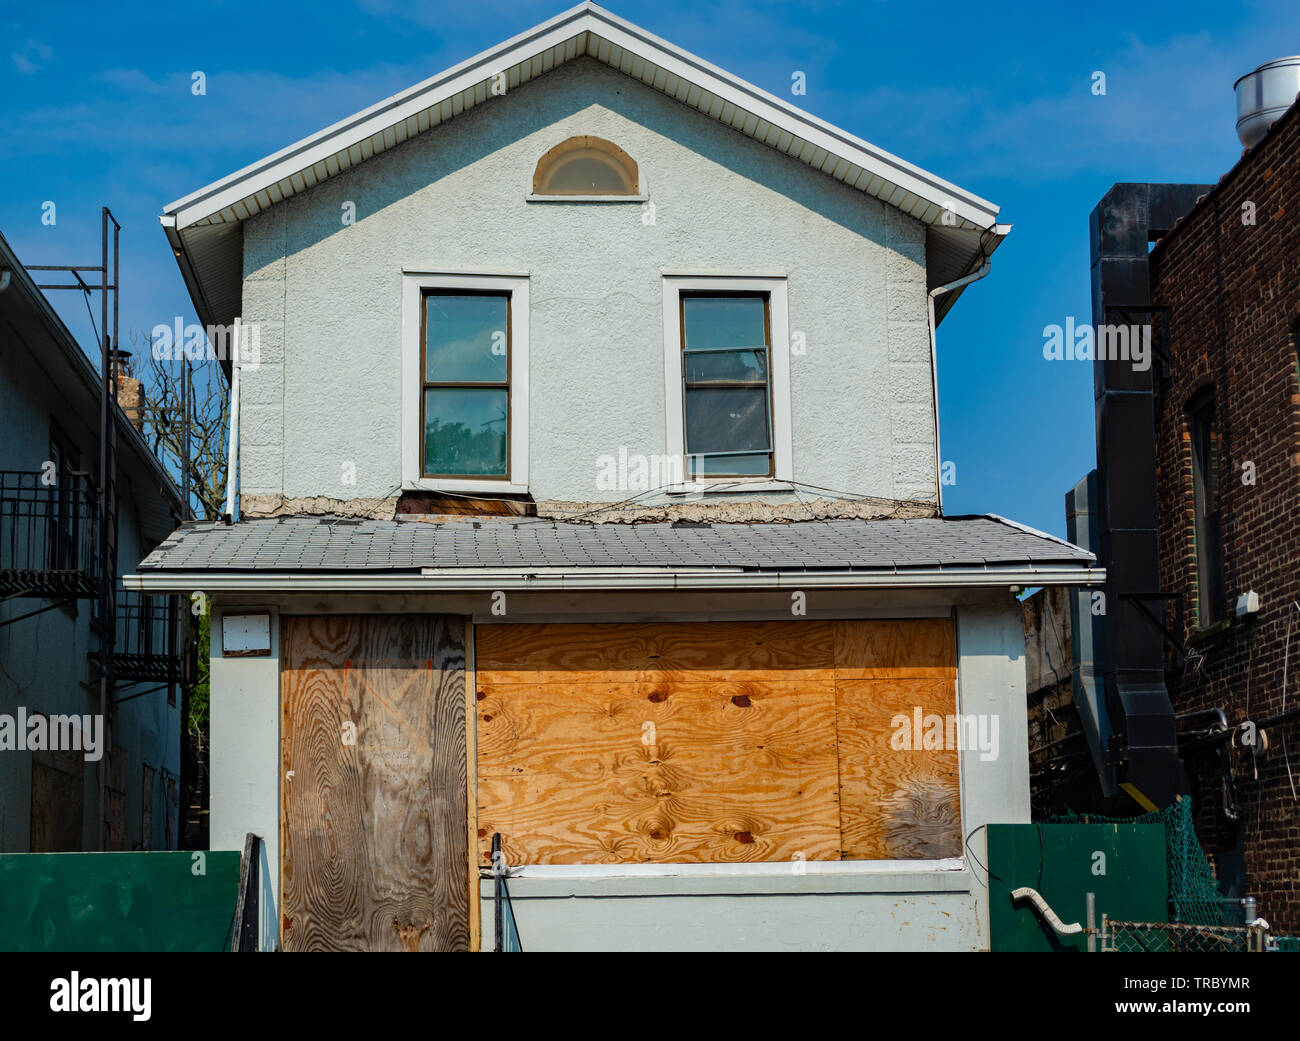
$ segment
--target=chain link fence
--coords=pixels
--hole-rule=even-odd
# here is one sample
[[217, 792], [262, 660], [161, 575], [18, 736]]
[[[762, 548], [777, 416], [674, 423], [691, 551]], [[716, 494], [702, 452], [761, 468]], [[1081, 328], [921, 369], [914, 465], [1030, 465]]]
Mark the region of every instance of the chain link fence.
[[1265, 926], [1239, 926], [1174, 923], [1113, 921], [1102, 915], [1099, 951], [1104, 952], [1170, 952], [1241, 953], [1300, 949], [1296, 946], [1279, 946], [1281, 941], [1295, 941], [1295, 937], [1270, 937]]

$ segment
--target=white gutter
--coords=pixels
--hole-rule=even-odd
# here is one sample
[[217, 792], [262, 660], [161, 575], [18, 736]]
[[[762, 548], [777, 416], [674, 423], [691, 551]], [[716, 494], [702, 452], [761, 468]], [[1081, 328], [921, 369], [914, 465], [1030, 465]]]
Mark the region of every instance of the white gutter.
[[333, 573], [185, 571], [136, 573], [122, 577], [125, 589], [149, 593], [227, 592], [272, 592], [425, 593], [510, 590], [597, 591], [709, 589], [789, 589], [830, 588], [851, 589], [1016, 588], [1034, 586], [1099, 586], [1105, 583], [1105, 570], [1093, 567], [1051, 567], [926, 569], [891, 571], [752, 572], [666, 569], [652, 574], [582, 569], [563, 571], [462, 569], [458, 574], [448, 570], [393, 574], [386, 572]]
[[233, 324], [231, 355], [230, 421], [227, 463], [227, 491], [224, 518], [228, 524], [236, 521], [235, 510], [236, 480], [238, 470], [240, 383], [240, 342], [242, 334], [242, 325], [240, 317], [235, 317]]
[[[931, 357], [933, 415], [935, 438], [936, 472], [936, 489], [939, 514], [943, 514], [942, 471], [942, 461], [940, 445], [937, 379], [937, 366], [936, 315], [935, 300], [939, 296], [984, 278], [991, 270], [991, 256], [985, 254], [980, 268], [976, 271], [951, 282], [936, 287], [928, 293], [928, 316]], [[1000, 237], [1005, 237], [1011, 229], [1011, 225], [995, 224], [990, 229]]]

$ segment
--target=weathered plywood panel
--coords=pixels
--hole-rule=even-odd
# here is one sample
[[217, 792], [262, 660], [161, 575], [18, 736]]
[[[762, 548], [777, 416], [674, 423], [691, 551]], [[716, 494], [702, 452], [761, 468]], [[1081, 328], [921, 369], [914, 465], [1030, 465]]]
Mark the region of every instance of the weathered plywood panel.
[[946, 720], [956, 713], [955, 679], [903, 678], [899, 679], [846, 679], [837, 683], [839, 724], [841, 815], [844, 855], [848, 859], [896, 859], [957, 857], [961, 852], [958, 750], [954, 747], [926, 747], [927, 723], [942, 719], [947, 738]]
[[301, 617], [285, 618], [282, 727], [282, 943], [285, 950], [465, 950], [469, 943], [464, 660], [464, 623], [458, 618], [419, 615]]
[[952, 621], [947, 618], [880, 620], [847, 620], [834, 622], [834, 650], [836, 674], [841, 679], [925, 677], [938, 678], [956, 678], [956, 648]]
[[959, 856], [960, 820], [956, 750], [892, 747], [896, 714], [954, 714], [956, 658], [950, 619], [890, 621], [485, 626], [476, 630], [476, 683], [479, 861], [489, 862], [491, 834], [500, 831], [509, 863], [713, 862]]
[[520, 683], [570, 683], [585, 673], [614, 674], [611, 678], [621, 683], [634, 673], [644, 680], [724, 682], [743, 678], [770, 679], [775, 671], [791, 682], [834, 667], [832, 630], [824, 623], [791, 621], [755, 623], [715, 622], [710, 623], [566, 625], [534, 624], [483, 626], [476, 629], [476, 666], [480, 674], [512, 673]]
[[480, 861], [487, 862], [492, 832], [500, 831], [509, 863], [725, 862], [839, 858], [831, 630], [792, 623], [670, 625], [534, 625], [479, 628], [476, 645]]

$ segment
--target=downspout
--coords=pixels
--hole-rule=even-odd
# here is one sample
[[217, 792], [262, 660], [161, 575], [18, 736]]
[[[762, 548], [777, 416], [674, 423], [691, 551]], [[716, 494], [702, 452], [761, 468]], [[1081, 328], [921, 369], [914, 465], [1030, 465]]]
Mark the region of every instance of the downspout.
[[977, 281], [985, 277], [991, 268], [991, 257], [982, 253], [982, 264], [976, 271], [951, 282], [936, 287], [928, 292], [928, 323], [931, 357], [933, 421], [935, 436], [936, 482], [937, 503], [939, 515], [943, 515], [942, 482], [942, 464], [940, 444], [937, 379], [936, 312], [935, 301], [938, 296]]
[[237, 317], [233, 322], [231, 358], [230, 421], [228, 446], [227, 469], [227, 493], [223, 519], [227, 525], [235, 521], [235, 504], [238, 462], [239, 438], [240, 378], [240, 348], [242, 332], [242, 321]]

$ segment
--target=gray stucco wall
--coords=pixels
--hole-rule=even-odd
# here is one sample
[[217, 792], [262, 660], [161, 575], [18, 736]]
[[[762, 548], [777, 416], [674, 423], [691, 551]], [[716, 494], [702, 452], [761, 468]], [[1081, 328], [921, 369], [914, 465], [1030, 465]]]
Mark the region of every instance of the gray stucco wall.
[[[245, 223], [243, 317], [261, 332], [261, 365], [245, 374], [240, 459], [243, 494], [353, 498], [390, 496], [400, 484], [401, 269], [529, 273], [531, 300], [530, 487], [536, 500], [622, 500], [629, 493], [595, 488], [598, 456], [666, 453], [661, 274], [675, 272], [788, 273], [789, 328], [806, 336], [806, 354], [791, 357], [794, 479], [808, 484], [885, 497], [934, 499], [935, 467], [923, 228], [919, 223], [598, 63], [582, 60], [563, 67], [265, 211]], [[536, 162], [551, 146], [581, 133], [608, 138], [636, 159], [655, 211], [648, 225], [641, 205], [526, 203]], [[356, 205], [356, 224], [341, 224], [346, 202]], [[356, 484], [343, 484], [343, 466], [355, 463]]]
[[[1024, 823], [1030, 818], [1023, 633], [1018, 602], [1008, 593], [969, 595], [936, 589], [922, 593], [821, 593], [810, 599], [808, 617], [921, 617], [957, 613], [959, 712], [997, 717], [998, 755], [985, 761], [977, 748], [960, 753], [962, 833], [969, 837], [967, 858], [942, 862], [844, 862], [810, 865], [802, 875], [790, 865], [747, 866], [676, 870], [590, 873], [591, 869], [545, 868], [510, 880], [514, 908], [525, 950], [987, 950], [989, 941], [986, 879], [978, 865], [986, 864], [985, 824]], [[270, 947], [279, 941], [280, 674], [279, 619], [274, 619], [271, 657], [221, 659], [219, 638], [213, 640], [211, 848], [241, 849], [248, 830], [265, 838], [263, 940]], [[490, 615], [485, 597], [447, 596], [279, 599], [281, 613], [436, 612]], [[770, 610], [736, 611], [734, 599], [710, 594], [650, 594], [635, 614], [642, 618], [782, 618], [774, 598]], [[588, 595], [566, 611], [545, 594], [517, 594], [512, 600], [512, 619], [529, 620], [542, 608], [550, 621], [630, 620], [627, 595], [604, 601]], [[272, 607], [276, 599], [225, 597], [214, 607], [214, 634], [224, 612]], [[483, 948], [492, 949], [492, 884], [483, 882], [480, 896]]]
[[[19, 706], [46, 714], [94, 714], [99, 712], [98, 685], [89, 686], [93, 673], [87, 656], [98, 649], [98, 639], [91, 631], [92, 601], [80, 600], [75, 609], [58, 608], [0, 627], [0, 714], [15, 715]], [[0, 341], [0, 470], [39, 471], [50, 455], [51, 421], [57, 422], [61, 432], [75, 446], [82, 470], [94, 471], [98, 456], [98, 413], [94, 400], [71, 400], [53, 384], [45, 368], [59, 363], [53, 344], [28, 344], [13, 335]], [[144, 763], [155, 769], [152, 846], [163, 849], [166, 832], [165, 771], [178, 780], [180, 765], [180, 706], [169, 706], [163, 691], [125, 701], [117, 708], [111, 742], [126, 750], [124, 843], [127, 849], [138, 848], [141, 841]], [[0, 750], [0, 852], [22, 852], [30, 849], [32, 754], [28, 751]], [[119, 472], [118, 574], [134, 570], [144, 554], [137, 501], [146, 496], [158, 496], [157, 488], [133, 480], [126, 462]], [[97, 763], [84, 763], [82, 810], [82, 849], [99, 848]], [[48, 605], [48, 601], [20, 598], [0, 606], [0, 623]], [[157, 685], [145, 684], [118, 690], [119, 698]], [[168, 533], [154, 531], [157, 540]]]

